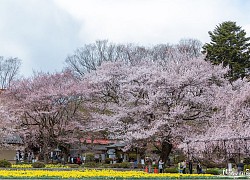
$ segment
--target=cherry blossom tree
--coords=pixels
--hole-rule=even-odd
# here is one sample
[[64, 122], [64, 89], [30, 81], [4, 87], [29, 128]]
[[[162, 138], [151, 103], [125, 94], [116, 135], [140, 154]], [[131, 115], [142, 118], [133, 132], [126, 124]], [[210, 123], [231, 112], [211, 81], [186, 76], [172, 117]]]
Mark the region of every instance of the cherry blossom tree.
[[[200, 135], [196, 140], [191, 140], [189, 144], [189, 150], [195, 152], [199, 152], [201, 158], [204, 158], [204, 152], [206, 152], [206, 156], [214, 161], [222, 161], [226, 162], [233, 155], [237, 154], [237, 156], [243, 155], [245, 156], [249, 156], [250, 148], [249, 144], [250, 136], [249, 131], [250, 125], [249, 121], [250, 115], [250, 83], [245, 79], [241, 80], [238, 80], [226, 86], [217, 93], [216, 102], [219, 108], [217, 112], [210, 121], [210, 127], [205, 134]], [[240, 157], [236, 157], [237, 161], [240, 161]], [[219, 155], [219, 157], [215, 155]], [[216, 159], [212, 157], [216, 157]]]
[[1, 99], [0, 102], [0, 147], [4, 147], [9, 146], [7, 142], [7, 140], [11, 138], [16, 132], [17, 134], [17, 130], [15, 125], [16, 119], [8, 114], [8, 110], [6, 108], [5, 103], [3, 99]]
[[4, 98], [10, 114], [18, 119], [17, 125], [20, 130], [19, 132], [24, 136], [26, 142], [31, 145], [40, 147], [45, 161], [47, 161], [49, 150], [56, 148], [59, 145], [63, 145], [63, 143], [71, 142], [76, 135], [75, 133], [83, 128], [85, 119], [83, 115], [78, 113], [78, 110], [82, 101], [82, 92], [84, 91], [84, 87], [79, 88], [79, 84], [69, 71], [64, 71], [66, 72], [52, 74], [42, 73], [36, 73], [33, 77], [17, 81], [17, 82], [2, 94], [3, 98]]
[[202, 59], [192, 59], [179, 61], [169, 61], [163, 65], [159, 62], [155, 63], [148, 61], [141, 62], [133, 66], [120, 62], [112, 63], [112, 62], [104, 64], [94, 72], [86, 76], [85, 79], [88, 83], [93, 101], [92, 106], [98, 109], [93, 116], [96, 120], [96, 129], [107, 128], [113, 134], [113, 138], [121, 139], [132, 145], [135, 143], [139, 145], [140, 143], [151, 142], [161, 151], [161, 157], [165, 162], [173, 147], [189, 138], [194, 137], [204, 132], [209, 126], [210, 119], [216, 111], [216, 106], [215, 101], [218, 90], [224, 86], [228, 82], [224, 79], [224, 75], [229, 69], [224, 69], [220, 66], [213, 66]]

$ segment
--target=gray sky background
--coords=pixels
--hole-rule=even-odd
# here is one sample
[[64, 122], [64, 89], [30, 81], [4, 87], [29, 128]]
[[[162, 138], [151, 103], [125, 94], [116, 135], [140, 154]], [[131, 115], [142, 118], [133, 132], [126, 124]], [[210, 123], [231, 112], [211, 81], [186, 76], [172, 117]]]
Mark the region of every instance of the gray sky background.
[[22, 61], [21, 71], [20, 74], [26, 77], [31, 76], [33, 71], [53, 72], [62, 70], [65, 65], [65, 60], [68, 55], [73, 54], [76, 49], [87, 43], [92, 43], [96, 40], [108, 39], [110, 41], [116, 43], [134, 43], [142, 45], [152, 45], [160, 43], [176, 43], [183, 38], [194, 38], [199, 40], [203, 43], [211, 41], [207, 31], [212, 31], [218, 24], [228, 20], [234, 21], [246, 31], [248, 36], [250, 36], [250, 0], [0, 0], [0, 56], [9, 57], [19, 57]]

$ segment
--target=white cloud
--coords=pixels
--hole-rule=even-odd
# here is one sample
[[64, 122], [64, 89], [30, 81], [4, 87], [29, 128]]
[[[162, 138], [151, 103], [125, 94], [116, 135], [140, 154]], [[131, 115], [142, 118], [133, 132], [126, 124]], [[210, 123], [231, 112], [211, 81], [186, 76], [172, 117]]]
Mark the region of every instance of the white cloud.
[[250, 36], [250, 15], [249, 11], [250, 5], [250, 1], [246, 0], [150, 0], [46, 0], [0, 0], [0, 56], [13, 57], [18, 57], [23, 60], [22, 69], [22, 74], [27, 76], [32, 74], [32, 70], [52, 72], [56, 70], [61, 70], [65, 59], [68, 54], [72, 54], [75, 49], [87, 43], [92, 43], [96, 40], [101, 39], [108, 39], [113, 42], [120, 43], [137, 43], [147, 45], [162, 43], [176, 43], [182, 38], [195, 38], [200, 40], [204, 43], [210, 40], [208, 35], [208, 31], [213, 30], [215, 26], [224, 21], [229, 20], [235, 21], [246, 30], [248, 36]]
[[242, 21], [238, 18], [242, 18], [242, 12], [235, 5], [236, 1], [214, 0], [205, 1], [195, 0], [190, 1], [182, 0], [108, 0], [55, 0], [56, 4], [68, 12], [82, 24], [82, 32], [81, 37], [89, 42], [93, 42], [97, 39], [109, 39], [116, 42], [133, 42], [147, 44], [158, 43], [177, 42], [182, 38], [194, 38], [199, 39], [204, 42], [209, 40], [208, 31], [213, 29], [217, 24], [227, 20]]
[[79, 35], [80, 26], [64, 11], [60, 10], [51, 0], [25, 0], [21, 1], [17, 0], [0, 1], [0, 40], [0, 55], [8, 57], [17, 57], [22, 59], [21, 74], [27, 76], [31, 75], [33, 71], [48, 71], [52, 72], [56, 71], [60, 71], [63, 67], [66, 56], [74, 50], [76, 46], [80, 46]]

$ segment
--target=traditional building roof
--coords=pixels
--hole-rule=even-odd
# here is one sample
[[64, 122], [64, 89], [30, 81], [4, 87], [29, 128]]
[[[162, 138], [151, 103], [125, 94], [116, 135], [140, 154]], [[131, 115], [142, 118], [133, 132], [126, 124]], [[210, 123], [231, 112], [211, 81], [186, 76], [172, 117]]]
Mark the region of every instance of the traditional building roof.
[[23, 141], [19, 135], [15, 134], [11, 135], [7, 137], [2, 138], [2, 140], [0, 140], [4, 143], [11, 144], [23, 144]]
[[84, 138], [80, 139], [80, 142], [88, 144], [99, 144], [106, 145], [111, 144], [115, 142], [114, 140], [102, 139], [93, 139], [95, 140], [89, 139], [82, 139]]

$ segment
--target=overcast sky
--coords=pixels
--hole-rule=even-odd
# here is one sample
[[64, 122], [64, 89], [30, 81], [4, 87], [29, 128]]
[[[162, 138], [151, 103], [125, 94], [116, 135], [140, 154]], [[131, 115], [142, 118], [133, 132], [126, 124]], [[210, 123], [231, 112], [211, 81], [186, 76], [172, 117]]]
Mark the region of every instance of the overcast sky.
[[65, 59], [68, 55], [73, 54], [76, 49], [88, 43], [92, 43], [96, 40], [108, 39], [110, 41], [116, 43], [134, 43], [142, 45], [152, 45], [160, 43], [176, 43], [183, 38], [192, 38], [200, 40], [203, 43], [210, 41], [207, 31], [212, 31], [218, 24], [228, 20], [234, 21], [246, 31], [248, 36], [250, 36], [250, 0], [0, 0], [0, 56], [9, 57], [19, 57], [22, 61], [21, 71], [20, 74], [27, 77], [31, 75], [33, 71], [53, 72], [62, 70], [65, 65]]

